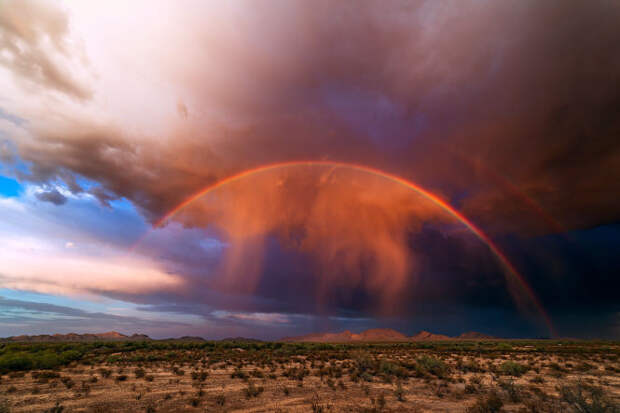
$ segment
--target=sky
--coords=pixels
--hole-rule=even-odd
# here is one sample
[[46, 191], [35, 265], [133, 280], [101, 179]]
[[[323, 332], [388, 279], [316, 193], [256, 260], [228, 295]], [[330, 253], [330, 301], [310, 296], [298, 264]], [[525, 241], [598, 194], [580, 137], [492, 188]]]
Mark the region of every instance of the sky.
[[287, 0], [257, 1], [81, 1], [5, 0], [0, 2], [0, 336], [116, 331], [162, 338], [189, 335], [215, 339], [238, 336], [272, 339], [314, 332], [390, 327], [411, 335], [422, 329], [453, 336], [471, 330], [503, 337], [620, 338], [620, 25], [620, 4], [612, 1], [368, 1], [344, 2]]

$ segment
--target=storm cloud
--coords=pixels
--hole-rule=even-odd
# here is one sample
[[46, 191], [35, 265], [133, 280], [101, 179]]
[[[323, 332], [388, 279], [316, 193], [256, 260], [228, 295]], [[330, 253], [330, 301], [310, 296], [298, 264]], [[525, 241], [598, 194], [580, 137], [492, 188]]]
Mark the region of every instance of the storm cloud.
[[[13, 172], [20, 181], [45, 188], [60, 185], [73, 195], [92, 196], [108, 209], [116, 200], [128, 200], [151, 225], [198, 191], [236, 173], [272, 163], [306, 160], [336, 161], [372, 167], [411, 180], [453, 206], [491, 236], [518, 265], [543, 301], [562, 307], [549, 292], [558, 286], [531, 245], [544, 244], [554, 263], [567, 259], [563, 238], [620, 220], [620, 43], [620, 5], [607, 1], [525, 1], [498, 2], [456, 1], [377, 2], [277, 1], [262, 3], [236, 1], [219, 4], [136, 2], [118, 15], [114, 25], [108, 24], [103, 11], [43, 2], [7, 2], [0, 11], [0, 65], [13, 96], [0, 99], [1, 112], [28, 121], [18, 124], [0, 118], [0, 128], [23, 167]], [[187, 298], [203, 311], [202, 305], [234, 311], [361, 316], [391, 301], [399, 304], [391, 316], [409, 316], [438, 301], [510, 310], [510, 295], [484, 293], [509, 290], [501, 266], [488, 248], [435, 205], [376, 177], [355, 173], [299, 170], [261, 175], [229, 186], [187, 208], [147, 236], [135, 251], [162, 261], [184, 283], [173, 291], [147, 294], [116, 290], [104, 293], [156, 307]], [[59, 205], [72, 202], [57, 190], [37, 193], [36, 198]], [[612, 273], [620, 267], [612, 260], [596, 274]], [[587, 284], [584, 266], [582, 274], [566, 271]], [[613, 303], [605, 301], [603, 313], [613, 313]]]

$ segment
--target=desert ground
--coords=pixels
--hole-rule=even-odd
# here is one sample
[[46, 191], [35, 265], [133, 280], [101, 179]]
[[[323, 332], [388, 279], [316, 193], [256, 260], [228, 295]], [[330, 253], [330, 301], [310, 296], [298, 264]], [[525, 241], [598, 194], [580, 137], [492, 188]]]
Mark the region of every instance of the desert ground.
[[472, 341], [354, 344], [154, 341], [73, 343], [4, 343], [0, 351], [0, 412], [336, 412], [618, 412], [620, 400], [620, 342], [562, 341], [541, 340], [527, 341]]

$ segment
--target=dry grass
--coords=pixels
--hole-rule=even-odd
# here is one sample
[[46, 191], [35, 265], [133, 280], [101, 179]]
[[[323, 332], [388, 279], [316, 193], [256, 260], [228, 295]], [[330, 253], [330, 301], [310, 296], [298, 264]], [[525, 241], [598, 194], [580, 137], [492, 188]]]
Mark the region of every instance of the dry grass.
[[[157, 343], [134, 345], [130, 343], [81, 347], [75, 343], [79, 355], [63, 365], [48, 369], [5, 370], [0, 380], [0, 412], [202, 412], [206, 411], [297, 412], [405, 412], [427, 411], [486, 412], [617, 412], [620, 399], [620, 349], [616, 343], [560, 343], [548, 342], [494, 342], [352, 345], [205, 343]], [[26, 355], [30, 348], [26, 345], [20, 347], [4, 347], [0, 355], [14, 352]]]

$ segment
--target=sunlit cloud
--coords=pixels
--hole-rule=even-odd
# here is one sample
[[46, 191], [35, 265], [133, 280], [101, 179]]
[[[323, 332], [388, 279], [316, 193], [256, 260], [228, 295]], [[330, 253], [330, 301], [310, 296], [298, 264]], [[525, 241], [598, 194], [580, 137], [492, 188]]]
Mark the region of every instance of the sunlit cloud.
[[[500, 2], [388, 2], [278, 1], [266, 4], [240, 0], [222, 2], [142, 0], [127, 2], [4, 0], [0, 14], [0, 173], [11, 188], [0, 194], [0, 287], [94, 300], [113, 298], [153, 313], [168, 313], [200, 320], [205, 331], [246, 333], [252, 322], [277, 332], [312, 324], [304, 316], [341, 324], [378, 317], [422, 318], [429, 305], [449, 320], [452, 313], [489, 314], [497, 309], [519, 329], [540, 333], [538, 322], [516, 312], [499, 259], [466, 228], [428, 201], [374, 176], [325, 168], [272, 173], [240, 180], [194, 202], [166, 221], [160, 220], [200, 190], [233, 175], [272, 163], [315, 160], [360, 164], [415, 182], [463, 214], [497, 244], [544, 302], [557, 309], [568, 304], [555, 291], [587, 301], [583, 291], [596, 291], [606, 313], [614, 302], [607, 273], [617, 273], [617, 262], [604, 253], [617, 244], [617, 231], [598, 235], [596, 228], [616, 225], [620, 217], [620, 148], [617, 92], [608, 86], [620, 67], [618, 26], [620, 7], [615, 2], [540, 1]], [[567, 234], [582, 242], [570, 245]]]

